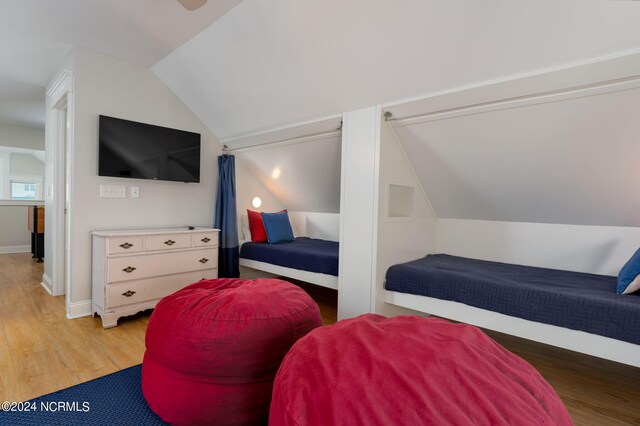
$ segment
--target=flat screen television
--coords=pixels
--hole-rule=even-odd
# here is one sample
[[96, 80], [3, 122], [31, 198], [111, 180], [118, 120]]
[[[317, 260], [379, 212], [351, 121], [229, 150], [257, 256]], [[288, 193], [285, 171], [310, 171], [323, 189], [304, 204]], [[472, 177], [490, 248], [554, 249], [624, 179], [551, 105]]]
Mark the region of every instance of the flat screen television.
[[99, 120], [99, 163], [98, 167], [100, 176], [117, 177], [185, 182], [199, 182], [200, 178], [201, 134], [126, 120], [100, 115]]

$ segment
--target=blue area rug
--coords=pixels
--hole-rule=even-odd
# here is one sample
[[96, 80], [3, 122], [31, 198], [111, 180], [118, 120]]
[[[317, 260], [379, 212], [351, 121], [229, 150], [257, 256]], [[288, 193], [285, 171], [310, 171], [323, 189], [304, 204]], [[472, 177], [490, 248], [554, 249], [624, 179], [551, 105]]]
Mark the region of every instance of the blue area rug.
[[137, 365], [100, 378], [76, 385], [69, 388], [39, 397], [13, 407], [16, 411], [0, 411], [0, 425], [23, 426], [63, 426], [78, 425], [99, 426], [128, 425], [135, 426], [158, 425], [167, 425], [156, 414], [151, 411], [143, 397], [141, 386], [141, 365]]

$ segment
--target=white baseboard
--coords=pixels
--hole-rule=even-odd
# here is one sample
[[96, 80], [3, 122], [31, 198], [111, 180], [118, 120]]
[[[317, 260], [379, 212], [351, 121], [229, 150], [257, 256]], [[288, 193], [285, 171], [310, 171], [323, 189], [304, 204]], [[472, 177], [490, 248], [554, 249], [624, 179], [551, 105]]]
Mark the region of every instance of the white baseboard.
[[53, 295], [52, 291], [53, 287], [53, 284], [51, 279], [45, 272], [42, 277], [41, 285], [49, 295]]
[[0, 246], [0, 254], [22, 253], [28, 252], [32, 251], [30, 245], [18, 245], [16, 246]]
[[66, 319], [73, 319], [92, 315], [92, 301], [87, 299], [86, 301], [76, 302], [68, 302], [67, 306], [67, 310]]

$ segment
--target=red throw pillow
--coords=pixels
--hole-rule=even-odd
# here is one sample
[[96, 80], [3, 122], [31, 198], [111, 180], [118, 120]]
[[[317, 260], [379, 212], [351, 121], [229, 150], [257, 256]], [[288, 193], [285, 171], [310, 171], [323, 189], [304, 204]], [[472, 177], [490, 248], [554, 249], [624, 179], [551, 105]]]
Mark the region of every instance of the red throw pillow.
[[247, 210], [250, 234], [251, 234], [251, 242], [256, 243], [267, 242], [267, 236], [266, 232], [260, 212], [249, 210]]
[[[266, 232], [261, 214], [261, 212], [249, 210], [247, 208], [247, 213], [251, 238], [252, 243], [260, 243], [268, 241]], [[285, 209], [280, 212], [287, 212], [287, 210]]]

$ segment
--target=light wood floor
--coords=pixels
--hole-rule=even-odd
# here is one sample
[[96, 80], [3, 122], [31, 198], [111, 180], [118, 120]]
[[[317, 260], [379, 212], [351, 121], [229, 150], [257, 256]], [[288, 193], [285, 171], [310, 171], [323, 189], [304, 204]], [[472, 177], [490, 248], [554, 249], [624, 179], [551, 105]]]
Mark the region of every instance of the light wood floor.
[[[67, 320], [65, 316], [65, 296], [51, 297], [41, 286], [43, 264], [34, 262], [29, 254], [0, 255], [0, 401], [23, 401], [95, 378], [141, 363], [145, 349], [144, 338], [150, 312], [120, 319], [117, 327], [109, 329], [102, 328], [100, 318], [89, 317]], [[336, 292], [332, 294], [315, 294], [326, 325], [336, 321]], [[253, 278], [252, 273], [245, 271], [242, 278]], [[308, 285], [312, 294], [315, 290], [313, 285]]]
[[149, 315], [140, 315], [134, 319], [122, 321], [120, 326], [109, 330], [102, 329], [99, 319], [88, 317], [71, 320], [65, 318], [65, 296], [52, 297], [40, 286], [43, 270], [43, 264], [34, 263], [30, 254], [0, 255], [0, 401], [22, 401], [61, 389], [141, 363], [144, 347], [144, 336]]
[[505, 347], [533, 365], [551, 385], [564, 402], [576, 425], [640, 425], [640, 369], [558, 348], [491, 331], [484, 331]]
[[[71, 320], [65, 318], [64, 297], [51, 297], [41, 288], [42, 264], [35, 264], [28, 254], [0, 255], [0, 401], [22, 401], [117, 371], [141, 362], [144, 351], [144, 336], [149, 317], [149, 312], [120, 320], [118, 327], [104, 330], [99, 319], [88, 317]], [[640, 369], [602, 360], [492, 332], [487, 332], [497, 341], [535, 366], [560, 395], [577, 425], [640, 425]], [[318, 302], [326, 325], [336, 321], [337, 294], [334, 290], [298, 283]], [[241, 273], [243, 278], [255, 278], [257, 273], [245, 270]]]

